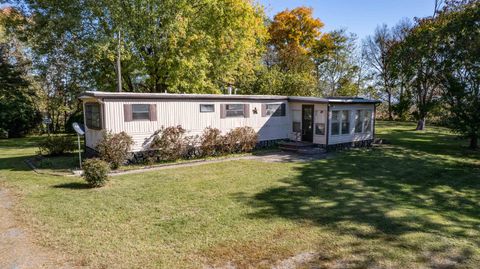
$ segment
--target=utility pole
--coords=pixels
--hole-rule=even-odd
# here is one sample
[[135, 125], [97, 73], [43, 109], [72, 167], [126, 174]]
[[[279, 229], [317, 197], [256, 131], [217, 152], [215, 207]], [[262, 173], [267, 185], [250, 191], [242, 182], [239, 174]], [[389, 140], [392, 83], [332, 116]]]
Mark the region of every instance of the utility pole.
[[118, 34], [118, 38], [117, 57], [117, 74], [118, 92], [122, 92], [122, 87], [121, 68], [121, 33], [119, 29]]

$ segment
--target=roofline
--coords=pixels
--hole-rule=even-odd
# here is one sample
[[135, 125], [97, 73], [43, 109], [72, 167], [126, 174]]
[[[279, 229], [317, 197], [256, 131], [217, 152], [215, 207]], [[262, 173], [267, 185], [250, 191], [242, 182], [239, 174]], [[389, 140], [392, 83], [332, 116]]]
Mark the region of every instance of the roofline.
[[297, 96], [260, 95], [236, 95], [214, 94], [183, 94], [161, 93], [144, 93], [122, 92], [110, 92], [90, 91], [86, 91], [79, 96], [79, 99], [87, 99], [91, 98], [106, 99], [172, 99], [195, 100], [227, 100], [242, 101], [247, 100], [270, 101], [285, 101], [309, 103], [321, 103], [325, 104], [329, 103], [338, 104], [374, 104], [381, 103], [380, 101], [360, 98], [344, 99], [346, 98], [323, 98], [319, 97]]
[[285, 102], [288, 98], [287, 96], [265, 95], [235, 95], [213, 94], [183, 94], [161, 93], [150, 93], [114, 92], [108, 92], [88, 91], [80, 95], [79, 99], [91, 98], [122, 99], [175, 99], [198, 100], [285, 100]]

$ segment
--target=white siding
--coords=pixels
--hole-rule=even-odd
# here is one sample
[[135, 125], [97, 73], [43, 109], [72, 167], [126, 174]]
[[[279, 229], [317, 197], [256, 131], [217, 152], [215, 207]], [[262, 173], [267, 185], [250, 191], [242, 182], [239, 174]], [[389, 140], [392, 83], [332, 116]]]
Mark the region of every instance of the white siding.
[[[180, 125], [188, 131], [188, 135], [201, 135], [203, 131], [206, 127], [218, 128], [225, 133], [236, 127], [249, 126], [255, 129], [259, 134], [259, 141], [288, 138], [291, 126], [290, 114], [288, 104], [284, 101], [221, 101], [217, 100], [213, 101], [207, 101], [201, 100], [197, 101], [185, 100], [162, 100], [140, 99], [136, 100], [128, 99], [121, 100], [117, 99], [105, 99], [104, 104], [105, 118], [106, 122], [105, 126], [106, 130], [110, 130], [115, 133], [124, 131], [131, 135], [135, 143], [132, 150], [136, 151], [144, 149], [148, 144], [149, 139], [155, 131], [161, 129], [162, 126], [166, 127]], [[157, 116], [157, 121], [138, 121], [124, 122], [124, 104], [156, 104]], [[250, 104], [250, 118], [241, 117], [220, 119], [220, 104]], [[262, 104], [266, 103], [286, 103], [286, 117], [261, 117]], [[211, 113], [200, 113], [200, 104], [214, 104], [215, 108], [215, 112]], [[257, 114], [252, 113], [256, 108]]]
[[[366, 140], [373, 139], [374, 125], [374, 104], [354, 104], [350, 105], [346, 104], [340, 104], [336, 105], [330, 105], [329, 122], [330, 126], [328, 128], [329, 139], [328, 144], [330, 145], [360, 141]], [[350, 127], [349, 134], [331, 135], [332, 112], [337, 110], [349, 110]], [[355, 125], [355, 110], [369, 110], [373, 113], [371, 113], [372, 130], [367, 133], [354, 133]]]

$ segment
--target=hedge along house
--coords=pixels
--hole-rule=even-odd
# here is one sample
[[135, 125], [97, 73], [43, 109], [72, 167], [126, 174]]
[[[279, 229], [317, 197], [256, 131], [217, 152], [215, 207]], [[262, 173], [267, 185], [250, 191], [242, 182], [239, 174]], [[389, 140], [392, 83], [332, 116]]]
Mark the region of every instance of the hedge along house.
[[80, 96], [84, 106], [85, 140], [87, 150], [94, 150], [106, 130], [114, 133], [125, 132], [131, 136], [135, 143], [132, 148], [133, 152], [148, 150], [152, 135], [160, 128], [181, 125], [191, 135], [201, 135], [206, 127], [218, 128], [223, 134], [234, 128], [248, 126], [254, 128], [258, 135], [259, 144], [267, 144], [281, 140], [301, 141], [315, 144], [327, 148], [370, 144], [374, 137], [375, 123], [375, 108], [378, 101], [359, 98], [330, 98], [253, 95], [178, 94], [158, 93], [127, 93], [88, 91]]

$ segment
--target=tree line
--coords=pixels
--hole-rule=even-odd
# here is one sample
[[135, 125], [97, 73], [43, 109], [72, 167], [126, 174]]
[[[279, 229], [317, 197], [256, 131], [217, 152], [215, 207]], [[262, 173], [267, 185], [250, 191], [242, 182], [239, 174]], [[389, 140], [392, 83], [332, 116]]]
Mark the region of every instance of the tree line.
[[[343, 29], [323, 32], [324, 22], [314, 17], [312, 8], [305, 7], [283, 10], [270, 19], [265, 14], [262, 6], [250, 0], [129, 0], [125, 1], [105, 0], [22, 0], [12, 2], [0, 12], [0, 79], [14, 79], [0, 89], [0, 118], [13, 118], [11, 114], [19, 115], [26, 114], [17, 132], [7, 121], [0, 123], [0, 129], [8, 131], [10, 136], [22, 135], [36, 126], [40, 118], [40, 112], [52, 119], [51, 131], [60, 132], [66, 130], [72, 121], [81, 121], [81, 106], [76, 96], [86, 90], [116, 91], [119, 83], [117, 78], [120, 72], [121, 90], [131, 92], [207, 93], [226, 93], [230, 87], [240, 94], [267, 94], [321, 96], [362, 96], [385, 100], [385, 113], [389, 119], [407, 119], [413, 116], [419, 123], [418, 129], [423, 129], [426, 121], [434, 111], [448, 112], [443, 119], [468, 137], [478, 136], [478, 119], [473, 116], [478, 96], [478, 33], [478, 2], [462, 0], [448, 1], [434, 16], [413, 21], [403, 20], [396, 27], [378, 26], [374, 35], [360, 42], [356, 36]], [[13, 112], [6, 106], [24, 103], [24, 112]], [[454, 122], [474, 123], [476, 119], [476, 127], [461, 127]]]

